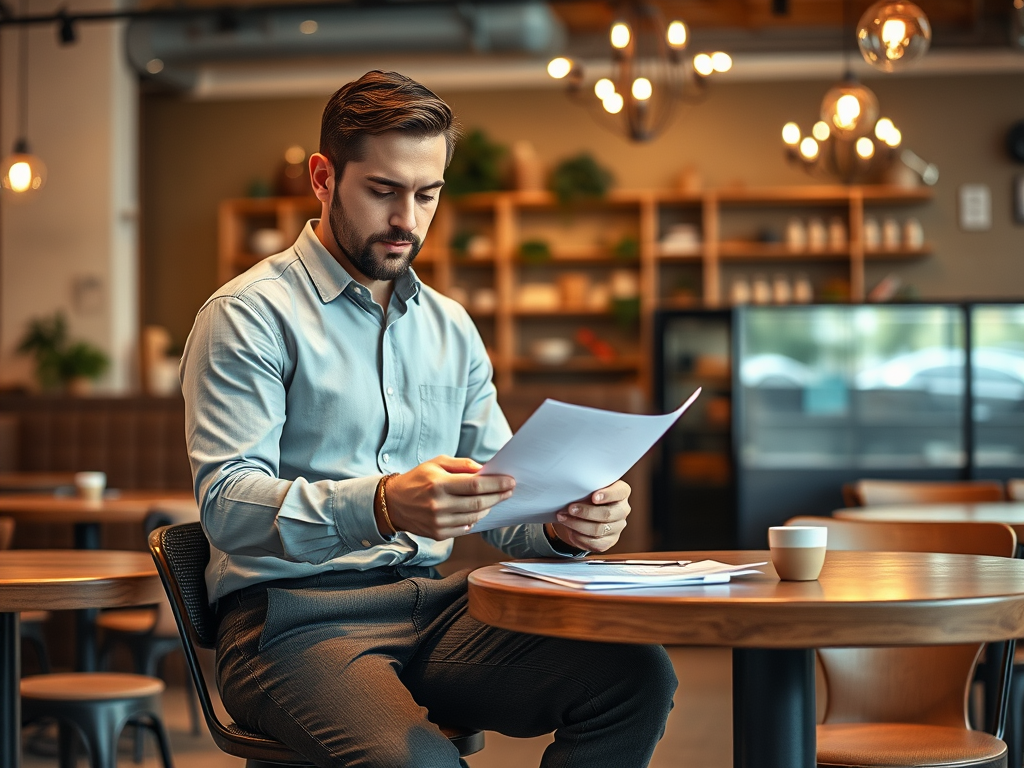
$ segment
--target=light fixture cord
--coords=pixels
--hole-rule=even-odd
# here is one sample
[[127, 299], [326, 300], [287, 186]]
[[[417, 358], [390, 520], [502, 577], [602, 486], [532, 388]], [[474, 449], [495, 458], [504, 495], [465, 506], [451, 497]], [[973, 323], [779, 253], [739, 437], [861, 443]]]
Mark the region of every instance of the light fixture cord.
[[[16, 138], [20, 141], [27, 140], [28, 110], [28, 24], [21, 24], [19, 31], [19, 112], [20, 116], [19, 123], [19, 132]], [[24, 17], [27, 12], [27, 0], [23, 0], [20, 4], [20, 15]]]

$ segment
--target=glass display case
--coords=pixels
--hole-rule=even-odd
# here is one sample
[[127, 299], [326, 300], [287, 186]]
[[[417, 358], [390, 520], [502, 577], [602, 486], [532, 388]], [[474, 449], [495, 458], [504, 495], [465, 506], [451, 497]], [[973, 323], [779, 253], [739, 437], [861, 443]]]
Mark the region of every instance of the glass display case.
[[687, 311], [663, 312], [656, 320], [655, 378], [660, 410], [670, 411], [696, 386], [706, 386], [694, 415], [682, 418], [662, 443], [662, 456], [654, 485], [656, 541], [668, 548], [725, 547], [764, 548], [767, 528], [798, 514], [824, 515], [842, 506], [841, 485], [860, 478], [947, 480], [978, 478], [1006, 479], [1024, 474], [1024, 305], [1018, 303], [745, 306], [715, 312]]
[[971, 307], [970, 335], [971, 343], [971, 376], [973, 467], [978, 478], [1002, 478], [1009, 474], [1024, 476], [1024, 305], [977, 304]]

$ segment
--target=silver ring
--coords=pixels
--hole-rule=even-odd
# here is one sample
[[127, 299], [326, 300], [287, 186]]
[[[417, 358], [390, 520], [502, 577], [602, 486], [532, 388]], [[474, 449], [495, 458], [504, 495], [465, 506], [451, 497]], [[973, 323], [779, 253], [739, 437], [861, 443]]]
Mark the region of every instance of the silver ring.
[[609, 524], [604, 524], [602, 532], [602, 536], [606, 536], [610, 534], [611, 530], [611, 528]]

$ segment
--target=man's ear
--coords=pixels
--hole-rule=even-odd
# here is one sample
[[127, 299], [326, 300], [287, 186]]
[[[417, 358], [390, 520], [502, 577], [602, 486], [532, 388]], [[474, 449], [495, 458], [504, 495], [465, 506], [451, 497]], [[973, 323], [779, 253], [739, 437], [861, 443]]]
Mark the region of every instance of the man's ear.
[[334, 169], [329, 159], [321, 153], [313, 153], [309, 158], [308, 164], [312, 188], [317, 198], [324, 203], [330, 203], [334, 180]]

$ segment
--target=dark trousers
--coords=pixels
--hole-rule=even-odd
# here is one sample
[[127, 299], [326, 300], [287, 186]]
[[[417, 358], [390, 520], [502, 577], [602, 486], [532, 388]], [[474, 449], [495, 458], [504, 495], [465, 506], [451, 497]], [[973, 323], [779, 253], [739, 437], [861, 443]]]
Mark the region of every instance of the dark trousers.
[[362, 572], [339, 572], [263, 589], [250, 589], [221, 600], [217, 666], [223, 702], [238, 724], [271, 735], [319, 766], [373, 766], [377, 768], [452, 768], [459, 765], [457, 750], [430, 721], [529, 738], [555, 731], [555, 741], [544, 751], [544, 768], [640, 768], [648, 764], [670, 711], [677, 680], [663, 647], [565, 640], [511, 632], [482, 624], [468, 615], [465, 571], [440, 579], [430, 568], [398, 566]]

